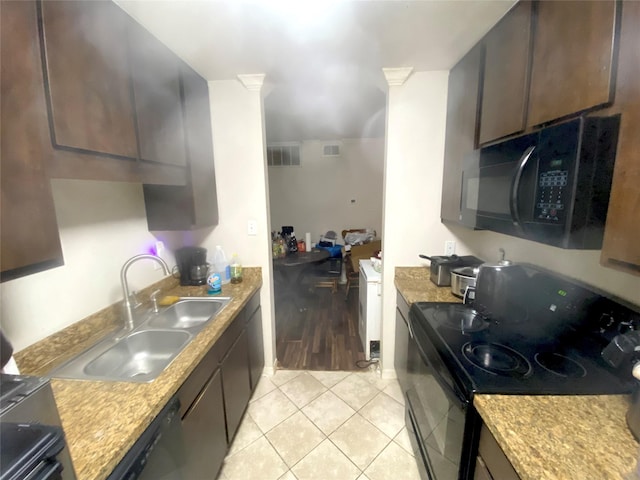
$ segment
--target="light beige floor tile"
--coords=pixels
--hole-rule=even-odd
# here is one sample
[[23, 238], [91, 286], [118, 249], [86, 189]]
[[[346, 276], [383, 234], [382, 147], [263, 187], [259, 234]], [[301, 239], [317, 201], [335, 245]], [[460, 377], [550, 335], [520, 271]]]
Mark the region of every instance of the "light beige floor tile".
[[313, 376], [305, 372], [304, 372], [280, 387], [280, 389], [298, 408], [302, 408], [314, 399], [327, 390], [325, 386]]
[[301, 410], [326, 436], [330, 434], [352, 416], [356, 413], [351, 407], [330, 391], [327, 391], [311, 402]]
[[420, 480], [419, 473], [415, 458], [410, 455], [401, 447], [394, 442], [390, 442], [389, 444], [371, 464], [364, 472], [370, 480], [387, 480], [392, 479], [415, 480]]
[[360, 415], [356, 413], [332, 434], [329, 438], [359, 469], [364, 470], [373, 460], [386, 446], [392, 440]]
[[271, 381], [271, 377], [264, 375], [262, 375], [251, 397], [250, 402], [253, 402], [261, 398], [265, 395], [276, 389], [278, 387]]
[[308, 372], [328, 388], [332, 387], [349, 375], [350, 375], [350, 372], [340, 371], [310, 371]]
[[250, 404], [248, 408], [248, 413], [263, 433], [266, 433], [274, 427], [295, 413], [298, 409], [278, 388], [258, 400]]
[[245, 448], [263, 435], [263, 433], [251, 417], [250, 415], [245, 415], [239, 427], [228, 453], [229, 456], [234, 454]]
[[402, 405], [405, 406], [405, 400], [404, 395], [400, 386], [397, 380], [393, 380], [388, 386], [383, 389], [384, 394], [385, 393]]
[[250, 445], [236, 454], [225, 459], [222, 472], [228, 480], [244, 480], [249, 479], [274, 480], [278, 479], [289, 469], [265, 437], [261, 437]]
[[358, 477], [357, 480], [370, 480], [364, 473]]
[[396, 436], [393, 441], [402, 447], [406, 451], [413, 456], [415, 455], [411, 443], [409, 436], [409, 432], [405, 426], [401, 430]]
[[364, 406], [359, 412], [362, 416], [368, 420], [389, 437], [393, 438], [398, 434], [405, 424], [405, 412], [403, 406], [385, 393], [380, 393], [376, 397]]
[[277, 386], [280, 386], [291, 380], [304, 372], [301, 370], [277, 370], [271, 378], [271, 382]]
[[377, 395], [380, 391], [377, 387], [367, 380], [366, 374], [355, 373], [350, 375], [330, 389], [350, 406], [357, 411]]
[[269, 441], [286, 463], [290, 467], [294, 465], [324, 440], [326, 437], [302, 412], [297, 412], [286, 420], [271, 430], [266, 436]]
[[294, 474], [289, 470], [281, 477], [277, 480], [297, 480]]
[[292, 470], [298, 480], [354, 480], [362, 473], [330, 440], [325, 440], [317, 447], [292, 468]]

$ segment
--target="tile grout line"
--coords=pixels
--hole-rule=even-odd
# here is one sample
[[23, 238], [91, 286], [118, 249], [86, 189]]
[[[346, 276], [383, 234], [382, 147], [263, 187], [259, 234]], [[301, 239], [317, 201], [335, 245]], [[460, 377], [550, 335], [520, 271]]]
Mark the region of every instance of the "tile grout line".
[[[382, 394], [404, 408], [400, 402], [384, 391], [391, 383], [385, 384], [383, 389], [379, 387], [376, 379], [364, 378], [378, 392], [359, 408], [355, 409], [339, 395], [333, 389], [342, 382], [355, 375], [368, 376], [370, 372], [351, 372], [329, 387], [309, 371], [300, 371], [298, 374], [279, 385], [272, 382], [270, 377], [262, 377], [275, 387], [256, 399], [251, 399], [250, 404], [263, 398], [277, 390], [295, 407], [295, 411], [264, 433], [247, 409], [246, 413], [256, 425], [259, 431], [260, 435], [228, 458], [230, 458], [243, 451], [263, 437], [276, 453], [287, 469], [282, 475], [289, 473], [297, 478], [292, 469], [315, 451], [325, 440], [329, 440], [332, 446], [338, 449], [357, 470], [359, 476], [366, 475], [365, 471], [372, 465], [389, 446], [392, 442], [402, 450], [406, 452], [405, 448], [395, 440], [402, 432], [402, 427], [396, 434], [391, 437], [384, 432], [360, 412]], [[358, 415], [385, 437], [387, 441], [383, 447], [362, 470], [330, 437], [356, 415]], [[322, 440], [294, 464], [290, 467], [276, 447], [266, 435], [299, 412], [322, 434]], [[327, 392], [331, 392], [337, 398], [355, 412], [349, 416], [328, 434], [327, 434], [302, 410]], [[281, 388], [305, 374], [310, 376], [321, 385], [324, 390], [300, 407]]]

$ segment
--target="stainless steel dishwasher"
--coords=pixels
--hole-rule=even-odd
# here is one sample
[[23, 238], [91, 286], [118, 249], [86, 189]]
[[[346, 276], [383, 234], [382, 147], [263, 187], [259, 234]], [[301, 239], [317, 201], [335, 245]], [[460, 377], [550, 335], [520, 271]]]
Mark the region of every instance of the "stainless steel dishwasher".
[[180, 403], [177, 397], [173, 397], [152, 422], [108, 478], [110, 480], [176, 480], [189, 478], [185, 475], [186, 458], [182, 427], [179, 412]]

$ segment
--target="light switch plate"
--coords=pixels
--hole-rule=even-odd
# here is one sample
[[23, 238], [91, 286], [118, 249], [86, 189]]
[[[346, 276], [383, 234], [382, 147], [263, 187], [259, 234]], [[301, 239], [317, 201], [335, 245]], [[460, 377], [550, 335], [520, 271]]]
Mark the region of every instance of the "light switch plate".
[[257, 222], [254, 220], [249, 220], [248, 223], [248, 235], [253, 235], [253, 236], [257, 235]]

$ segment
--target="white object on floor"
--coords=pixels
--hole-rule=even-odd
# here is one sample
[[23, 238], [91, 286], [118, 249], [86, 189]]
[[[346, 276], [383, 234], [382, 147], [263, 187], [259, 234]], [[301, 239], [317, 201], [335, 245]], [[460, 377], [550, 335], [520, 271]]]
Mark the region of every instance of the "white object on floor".
[[17, 365], [13, 356], [11, 356], [11, 357], [7, 363], [1, 371], [2, 373], [6, 374], [19, 375], [20, 373]]

